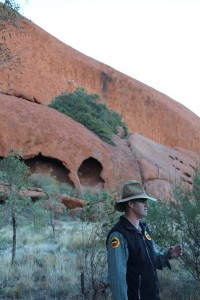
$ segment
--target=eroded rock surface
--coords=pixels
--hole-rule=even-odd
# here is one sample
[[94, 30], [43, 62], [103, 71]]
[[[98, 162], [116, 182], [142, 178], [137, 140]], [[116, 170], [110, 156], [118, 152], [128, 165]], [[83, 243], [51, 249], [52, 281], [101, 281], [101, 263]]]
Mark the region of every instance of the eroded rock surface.
[[136, 132], [161, 144], [171, 147], [179, 147], [191, 150], [199, 154], [200, 152], [200, 122], [199, 117], [174, 100], [150, 87], [117, 71], [112, 68], [89, 57], [81, 53], [66, 45], [31, 22], [27, 21], [24, 26], [21, 32], [8, 28], [12, 38], [6, 40], [13, 54], [21, 59], [21, 65], [13, 66], [8, 64], [1, 67], [0, 74], [0, 92], [8, 95], [12, 95], [20, 98], [22, 102], [25, 100], [46, 105], [50, 103], [54, 97], [67, 90], [71, 92], [80, 87], [85, 88], [87, 92], [99, 94], [101, 101], [105, 103], [108, 107], [123, 115], [123, 119], [128, 125], [130, 132]]
[[192, 187], [193, 182], [192, 179], [195, 170], [199, 165], [200, 161], [200, 157], [198, 155], [191, 151], [179, 148], [172, 148], [164, 146], [155, 142], [136, 133], [134, 133], [129, 137], [128, 142], [130, 148], [138, 164], [142, 181], [145, 188], [148, 192], [154, 196], [159, 199], [170, 199], [173, 188], [175, 183], [184, 182], [188, 187]]
[[97, 191], [107, 188], [114, 190], [119, 188], [122, 182], [133, 176], [140, 181], [140, 174], [131, 152], [125, 141], [116, 136], [115, 140], [119, 145], [115, 147], [104, 143], [100, 138], [80, 124], [65, 115], [45, 106], [26, 101], [22, 101], [16, 97], [4, 95], [0, 95], [0, 156], [3, 157], [9, 154], [10, 150], [23, 150], [23, 157], [28, 163], [33, 172], [37, 172], [56, 176], [60, 182], [65, 182], [79, 189], [89, 189]]
[[82, 125], [61, 113], [51, 108], [42, 105], [27, 101], [22, 101], [17, 97], [5, 95], [0, 95], [0, 157], [7, 156], [11, 150], [16, 150], [23, 149], [22, 157], [30, 167], [33, 172], [53, 175], [61, 182], [65, 182], [79, 189], [89, 189], [96, 192], [108, 187], [111, 192], [119, 191], [123, 182], [130, 179], [134, 179], [143, 183], [147, 192], [160, 199], [166, 200], [170, 199], [173, 185], [175, 181], [184, 181], [188, 186], [192, 186], [192, 175], [200, 160], [198, 155], [192, 151], [180, 148], [171, 148], [155, 142], [137, 133], [130, 134], [126, 139], [121, 139], [118, 135], [114, 136], [115, 147], [104, 142], [97, 136]]

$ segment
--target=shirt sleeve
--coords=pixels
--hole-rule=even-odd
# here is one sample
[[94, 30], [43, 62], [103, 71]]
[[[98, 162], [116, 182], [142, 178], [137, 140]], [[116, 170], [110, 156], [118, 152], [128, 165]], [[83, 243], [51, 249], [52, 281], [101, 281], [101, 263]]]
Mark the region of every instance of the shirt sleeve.
[[127, 269], [128, 251], [128, 247], [127, 242], [123, 235], [116, 231], [115, 231], [111, 233], [111, 234], [108, 241], [107, 250], [108, 273], [108, 277], [113, 298], [113, 300], [128, 300], [127, 292], [127, 288], [126, 275]]
[[169, 262], [169, 254], [167, 250], [163, 251], [164, 252], [159, 252], [159, 251], [154, 241], [151, 242], [153, 242], [153, 246], [155, 255], [156, 268], [161, 270], [165, 267], [169, 267], [167, 268], [171, 269], [171, 266]]

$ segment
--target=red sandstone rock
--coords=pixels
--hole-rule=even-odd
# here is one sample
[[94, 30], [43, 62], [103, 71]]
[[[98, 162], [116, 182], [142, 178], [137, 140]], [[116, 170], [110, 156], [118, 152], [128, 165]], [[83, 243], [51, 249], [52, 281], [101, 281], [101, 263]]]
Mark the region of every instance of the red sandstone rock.
[[51, 163], [43, 161], [44, 166], [38, 170], [45, 174], [56, 175], [60, 175], [59, 168], [55, 174], [56, 164], [60, 164], [60, 169], [65, 175], [65, 182], [80, 189], [90, 189], [94, 191], [102, 190], [102, 188], [108, 188], [113, 191], [120, 188], [122, 182], [133, 177], [138, 180], [141, 179], [137, 165], [130, 150], [125, 141], [120, 139], [119, 137], [115, 137], [115, 141], [119, 145], [115, 147], [103, 142], [100, 138], [80, 124], [51, 108], [41, 105], [26, 101], [22, 101], [18, 98], [4, 95], [0, 95], [0, 157], [8, 156], [10, 150], [23, 150], [23, 157], [26, 161], [35, 158], [34, 166], [37, 173], [37, 160], [46, 158], [56, 160]]
[[180, 181], [185, 182], [188, 186], [192, 186], [192, 177], [194, 173], [195, 168], [200, 166], [200, 158], [198, 155], [191, 151], [179, 148], [170, 148], [157, 143], [136, 133], [129, 136], [128, 143], [132, 152], [134, 153], [136, 161], [138, 162], [138, 165], [144, 186], [147, 192], [151, 194], [155, 197], [159, 199], [170, 199], [174, 184], [180, 182]]
[[47, 197], [47, 194], [43, 192], [39, 191], [23, 190], [19, 193], [22, 195], [26, 197], [29, 197], [34, 200], [38, 200], [42, 198]]
[[[33, 200], [40, 200], [42, 198], [47, 197], [46, 193], [41, 189], [35, 189], [31, 188], [33, 189], [24, 189], [20, 191], [20, 195], [27, 197], [29, 197]], [[0, 183], [0, 200], [5, 200], [8, 196], [9, 190], [9, 186], [8, 184]]]
[[[61, 42], [34, 24], [27, 21], [22, 35], [14, 29], [10, 29], [11, 39], [7, 39], [8, 45], [12, 52], [20, 57], [22, 62], [20, 68], [12, 68], [8, 65], [0, 66], [0, 157], [8, 155], [10, 150], [16, 150], [23, 149], [23, 157], [33, 172], [56, 176], [59, 181], [68, 183], [73, 186], [83, 190], [87, 189], [99, 191], [106, 187], [112, 192], [119, 190], [123, 182], [129, 179], [139, 180], [144, 184], [146, 191], [161, 199], [169, 199], [173, 184], [177, 180], [183, 181], [192, 186], [192, 172], [199, 163], [200, 143], [200, 122], [198, 117], [183, 106], [165, 95], [151, 88], [144, 84], [84, 55]], [[116, 147], [111, 146], [103, 142], [93, 133], [80, 124], [50, 108], [46, 107], [54, 97], [66, 90], [72, 92], [79, 87], [84, 87], [88, 93], [97, 93], [100, 97], [100, 101], [105, 103], [109, 107], [122, 114], [124, 120], [132, 133], [127, 140], [122, 140], [123, 133], [119, 131], [118, 136], [114, 136]]]
[[[155, 142], [136, 133], [129, 135], [128, 140], [122, 140], [118, 136], [114, 136], [115, 147], [103, 142], [100, 138], [80, 124], [53, 109], [34, 103], [26, 101], [22, 101], [18, 98], [4, 95], [0, 95], [0, 157], [8, 156], [10, 150], [14, 150], [23, 149], [23, 157], [26, 162], [35, 159], [35, 161], [31, 161], [31, 166], [35, 172], [41, 171], [45, 174], [60, 175], [61, 172], [66, 175], [63, 181], [82, 190], [89, 189], [95, 192], [107, 187], [111, 192], [119, 191], [124, 181], [131, 179], [138, 180], [144, 184], [146, 191], [161, 199], [169, 199], [174, 181], [183, 181], [192, 186], [192, 174], [195, 168], [199, 163], [200, 159], [198, 155], [191, 151], [179, 148], [170, 148]], [[43, 193], [39, 189], [38, 194]], [[39, 164], [43, 164], [41, 168]]]
[[9, 30], [11, 34], [11, 39], [7, 38], [8, 47], [11, 49], [12, 53], [21, 58], [21, 66], [11, 70], [8, 65], [0, 68], [0, 92], [22, 97], [21, 101], [25, 99], [46, 105], [50, 103], [54, 97], [66, 90], [70, 92], [79, 87], [84, 87], [88, 93], [95, 93], [99, 95], [101, 101], [105, 103], [108, 107], [123, 115], [123, 119], [128, 125], [130, 132], [136, 132], [157, 142], [170, 147], [179, 147], [191, 150], [199, 154], [200, 152], [200, 120], [197, 116], [182, 105], [165, 95], [146, 85], [115, 70], [114, 69], [83, 54], [66, 45], [31, 22], [27, 20], [21, 33], [11, 28]]
[[147, 192], [148, 190], [148, 194], [151, 195], [152, 195], [158, 199], [166, 201], [166, 202], [171, 201], [173, 200], [172, 191], [173, 191], [172, 184], [169, 184], [171, 183], [164, 180], [158, 179], [156, 179], [152, 181], [148, 181], [144, 183], [144, 187]]
[[77, 208], [81, 208], [85, 206], [87, 203], [87, 202], [81, 199], [71, 197], [67, 195], [63, 194], [61, 196], [60, 194], [60, 199], [64, 205], [71, 209]]

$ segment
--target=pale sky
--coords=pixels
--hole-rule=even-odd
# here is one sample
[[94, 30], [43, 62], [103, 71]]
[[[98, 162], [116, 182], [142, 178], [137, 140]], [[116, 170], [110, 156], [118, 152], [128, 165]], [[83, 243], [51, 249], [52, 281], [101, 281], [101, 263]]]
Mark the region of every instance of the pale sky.
[[110, 66], [115, 69], [136, 79], [152, 87], [184, 105], [200, 117], [200, 0], [56, 0], [28, 0], [27, 5], [25, 0], [18, 0], [17, 2], [21, 3], [21, 10], [22, 14], [48, 32], [63, 42], [84, 54]]

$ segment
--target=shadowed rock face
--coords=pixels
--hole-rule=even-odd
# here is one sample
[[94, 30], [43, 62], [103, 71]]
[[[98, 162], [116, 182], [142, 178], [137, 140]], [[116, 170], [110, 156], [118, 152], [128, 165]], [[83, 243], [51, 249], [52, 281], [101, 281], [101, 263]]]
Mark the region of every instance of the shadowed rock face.
[[34, 157], [35, 158], [28, 159], [25, 161], [27, 166], [30, 168], [30, 172], [33, 173], [47, 174], [56, 178], [59, 182], [64, 183], [66, 183], [72, 186], [73, 186], [73, 184], [70, 179], [69, 176], [70, 171], [59, 161], [55, 159], [44, 157], [40, 154]]
[[30, 168], [32, 172], [38, 172], [55, 176], [61, 182], [65, 182], [75, 187], [83, 190], [88, 188], [94, 191], [99, 191], [106, 187], [112, 192], [119, 190], [123, 182], [130, 179], [134, 179], [142, 182], [147, 192], [161, 199], [169, 199], [173, 184], [175, 181], [183, 181], [192, 187], [192, 174], [195, 168], [199, 163], [199, 156], [192, 151], [187, 150], [180, 148], [171, 148], [157, 143], [137, 133], [130, 134], [126, 140], [121, 139], [117, 136], [113, 136], [116, 146], [112, 146], [104, 142], [97, 136], [82, 125], [61, 113], [51, 108], [41, 105], [22, 100], [16, 97], [4, 95], [0, 95], [0, 157], [8, 156], [10, 150], [16, 150], [23, 149], [22, 157]]
[[103, 102], [110, 108], [115, 110], [122, 115], [124, 120], [128, 125], [130, 132], [136, 132], [161, 144], [171, 147], [179, 147], [191, 150], [199, 154], [200, 152], [200, 122], [197, 116], [180, 104], [165, 95], [146, 85], [115, 70], [110, 67], [84, 55], [61, 42], [31, 22], [27, 21], [21, 33], [15, 31], [10, 27], [11, 39], [7, 39], [8, 45], [14, 54], [21, 58], [21, 65], [16, 68], [9, 68], [9, 65], [3, 67], [0, 71], [0, 93], [11, 95], [21, 98], [21, 101], [26, 100], [46, 105], [50, 103], [54, 97], [64, 91], [73, 91], [78, 87], [84, 87], [88, 93], [97, 93], [100, 97], [101, 102]]
[[82, 162], [82, 163], [78, 170], [78, 175], [80, 182], [81, 186], [89, 189], [93, 189], [94, 186], [96, 190], [102, 190], [102, 189], [104, 185], [104, 181], [101, 177], [101, 173], [103, 169], [103, 167], [99, 161], [97, 160], [91, 157]]

